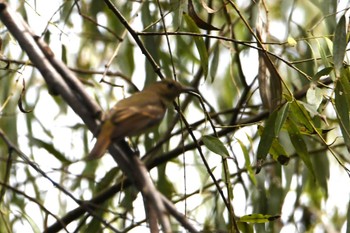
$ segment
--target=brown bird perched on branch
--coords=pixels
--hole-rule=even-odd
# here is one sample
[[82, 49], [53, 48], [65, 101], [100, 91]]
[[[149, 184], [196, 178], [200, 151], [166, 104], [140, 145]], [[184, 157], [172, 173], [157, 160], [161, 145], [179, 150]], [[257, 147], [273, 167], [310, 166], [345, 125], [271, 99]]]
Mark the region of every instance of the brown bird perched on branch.
[[96, 159], [102, 157], [112, 141], [116, 140], [120, 140], [128, 136], [134, 136], [142, 133], [161, 122], [165, 114], [168, 105], [172, 103], [179, 94], [184, 92], [193, 91], [192, 88], [182, 86], [180, 83], [170, 79], [165, 79], [155, 83], [147, 87], [142, 91], [134, 94], [133, 95], [118, 102], [106, 115], [101, 127], [99, 134], [98, 134], [96, 143], [88, 156], [88, 159]]

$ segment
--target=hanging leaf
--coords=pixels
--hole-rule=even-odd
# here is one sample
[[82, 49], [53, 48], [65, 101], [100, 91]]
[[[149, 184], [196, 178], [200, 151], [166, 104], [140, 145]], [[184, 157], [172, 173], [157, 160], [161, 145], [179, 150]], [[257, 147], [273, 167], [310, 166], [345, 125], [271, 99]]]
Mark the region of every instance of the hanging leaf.
[[337, 82], [337, 84], [335, 90], [335, 106], [337, 114], [337, 117], [339, 121], [339, 125], [341, 130], [344, 141], [349, 151], [350, 151], [350, 129], [349, 108], [349, 103], [344, 91], [344, 89], [341, 82]]
[[289, 134], [290, 139], [295, 150], [298, 155], [303, 161], [306, 166], [314, 178], [315, 179], [316, 178], [315, 174], [307, 148], [306, 144], [302, 137], [302, 135], [299, 130], [297, 126], [293, 121], [289, 120], [288, 122], [287, 120], [287, 130]]
[[261, 168], [262, 162], [265, 160], [268, 153], [270, 149], [274, 139], [277, 137], [285, 121], [289, 111], [289, 103], [284, 104], [281, 108], [274, 111], [267, 120], [263, 131], [261, 135], [261, 138], [258, 146], [257, 153], [257, 168], [256, 173], [259, 173]]
[[40, 139], [34, 138], [32, 140], [33, 145], [35, 145], [40, 148], [44, 149], [47, 151], [57, 159], [63, 163], [71, 163], [71, 161], [66, 158], [63, 154], [54, 147], [52, 143], [48, 143]]
[[23, 106], [23, 102], [25, 97], [26, 89], [26, 87], [24, 79], [23, 78], [23, 83], [22, 81], [23, 86], [18, 102], [18, 106], [21, 112], [24, 113], [29, 113], [33, 111], [32, 109], [28, 110], [25, 110]]
[[251, 163], [248, 150], [247, 149], [243, 142], [237, 138], [238, 143], [239, 143], [243, 153], [245, 160], [245, 168], [247, 169], [248, 173], [248, 174], [254, 185], [257, 185], [257, 181], [252, 167], [251, 164]]
[[312, 79], [313, 82], [316, 82], [323, 76], [329, 75], [333, 70], [333, 67], [326, 67], [322, 69], [315, 74]]
[[304, 106], [305, 103], [304, 103], [300, 101], [293, 101], [293, 103], [291, 103], [291, 108], [290, 114], [291, 112], [291, 118], [296, 122], [298, 126], [300, 131], [304, 134], [315, 134], [314, 129], [311, 123], [309, 123], [313, 121], [312, 120], [309, 115], [308, 112]]
[[218, 11], [219, 10], [215, 10], [211, 8], [210, 8], [204, 0], [201, 0], [201, 3], [204, 9], [210, 14], [212, 14]]
[[337, 74], [339, 74], [340, 70], [343, 66], [343, 62], [346, 50], [347, 43], [346, 32], [346, 22], [345, 15], [343, 15], [339, 20], [339, 21], [336, 27], [334, 36], [333, 45], [333, 60], [335, 69]]
[[275, 135], [278, 135], [288, 115], [289, 109], [289, 102], [286, 102], [278, 111], [278, 112], [275, 125]]
[[261, 165], [266, 158], [269, 151], [271, 147], [273, 141], [276, 135], [275, 132], [275, 122], [277, 117], [277, 113], [278, 112], [274, 111], [267, 120], [265, 126], [261, 135], [261, 138], [258, 146], [257, 153], [257, 169], [256, 173], [260, 173]]
[[278, 162], [282, 165], [287, 165], [290, 159], [289, 155], [287, 153], [282, 146], [277, 138], [276, 137], [273, 141], [270, 149], [269, 152], [274, 160]]
[[311, 116], [312, 117], [318, 114], [317, 110], [322, 102], [323, 100], [323, 93], [322, 89], [318, 88], [314, 83], [312, 83], [309, 88], [306, 95], [307, 102], [310, 106], [310, 110]]
[[[197, 14], [194, 9], [194, 7], [192, 1], [193, 0], [188, 0], [188, 13], [189, 15], [198, 27], [199, 28], [207, 30], [219, 30], [219, 29], [208, 23], [202, 20]], [[210, 9], [209, 7], [205, 9], [207, 10]]]
[[[208, 71], [208, 54], [207, 49], [205, 45], [204, 41], [202, 37], [195, 36], [193, 38], [197, 48], [200, 58], [201, 65], [203, 69], [204, 77], [207, 77]], [[186, 22], [188, 27], [191, 32], [200, 33], [200, 32], [197, 26], [193, 20], [192, 18], [185, 14], [183, 14], [183, 16]]]
[[211, 151], [223, 157], [224, 158], [229, 157], [229, 153], [225, 146], [218, 138], [211, 136], [203, 136], [202, 139], [203, 142], [206, 147]]
[[[273, 62], [272, 57], [267, 53], [267, 49], [263, 47], [263, 45], [259, 43], [259, 48], [261, 48], [258, 53], [259, 57], [259, 69], [258, 73], [259, 89], [260, 94], [264, 107], [268, 109], [271, 112], [277, 108], [280, 103], [282, 95], [282, 79], [276, 66]], [[261, 42], [262, 40], [259, 30], [257, 31], [257, 36]]]
[[[32, 218], [34, 216], [28, 216], [30, 215], [25, 213], [25, 212], [23, 213], [22, 214], [22, 218], [23, 216], [22, 220], [23, 222], [23, 219], [27, 220], [27, 222], [30, 226], [32, 231], [30, 232], [39, 233], [41, 232], [37, 224], [36, 225], [36, 221]], [[29, 228], [26, 229], [29, 230]]]
[[115, 179], [120, 171], [119, 167], [114, 167], [106, 173], [102, 179], [98, 182], [95, 188], [95, 194], [97, 194], [102, 191], [111, 186], [115, 181]]
[[220, 51], [219, 43], [216, 43], [214, 47], [214, 49], [211, 63], [210, 64], [210, 74], [211, 80], [212, 82], [216, 79], [215, 78], [217, 71], [219, 63]]

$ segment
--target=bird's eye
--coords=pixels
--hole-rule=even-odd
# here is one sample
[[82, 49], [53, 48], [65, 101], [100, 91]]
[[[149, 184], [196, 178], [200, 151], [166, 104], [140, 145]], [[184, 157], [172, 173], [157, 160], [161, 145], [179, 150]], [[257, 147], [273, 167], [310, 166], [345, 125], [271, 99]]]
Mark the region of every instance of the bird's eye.
[[173, 89], [175, 87], [174, 83], [168, 83], [167, 85], [168, 89]]

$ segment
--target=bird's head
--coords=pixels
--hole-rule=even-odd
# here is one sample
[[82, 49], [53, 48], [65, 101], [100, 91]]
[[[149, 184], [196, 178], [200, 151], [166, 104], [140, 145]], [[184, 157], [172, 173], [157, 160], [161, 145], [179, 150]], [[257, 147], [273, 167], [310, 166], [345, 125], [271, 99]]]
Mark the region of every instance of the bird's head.
[[184, 86], [177, 82], [171, 79], [165, 79], [163, 80], [155, 83], [145, 88], [145, 90], [154, 92], [154, 94], [156, 94], [160, 96], [165, 102], [170, 103], [175, 100], [176, 97], [181, 93], [185, 92], [194, 91], [194, 89], [189, 87]]

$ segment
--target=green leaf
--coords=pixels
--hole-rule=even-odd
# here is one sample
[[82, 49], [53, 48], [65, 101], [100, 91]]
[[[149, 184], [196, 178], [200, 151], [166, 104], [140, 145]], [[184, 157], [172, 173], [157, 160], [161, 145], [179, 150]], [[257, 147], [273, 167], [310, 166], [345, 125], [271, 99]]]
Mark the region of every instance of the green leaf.
[[309, 122], [312, 122], [312, 120], [309, 115], [304, 105], [308, 105], [307, 104], [300, 101], [293, 101], [295, 102], [291, 103], [291, 110], [290, 114], [292, 119], [296, 122], [303, 134], [311, 134], [316, 133], [313, 131], [315, 131], [312, 124]]
[[[331, 63], [330, 63], [328, 58], [325, 49], [329, 50], [328, 46], [323, 47], [323, 44], [318, 43], [318, 47], [319, 53], [321, 57], [322, 64], [327, 67], [330, 67], [331, 65]], [[315, 55], [314, 60], [316, 63], [316, 57]], [[333, 42], [329, 41], [330, 43], [329, 42], [330, 46], [332, 43]], [[314, 67], [319, 67], [317, 66], [319, 65], [315, 64], [316, 66]]]
[[60, 161], [64, 163], [71, 163], [71, 161], [67, 159], [64, 155], [53, 146], [53, 144], [49, 143], [46, 142], [40, 139], [33, 138], [32, 141], [32, 143], [40, 148], [42, 148], [46, 150], [56, 158]]
[[158, 179], [156, 183], [157, 187], [158, 190], [168, 198], [170, 198], [174, 195], [176, 195], [176, 190], [174, 186], [174, 183], [170, 180], [169, 179], [166, 172], [166, 164], [163, 164], [157, 167], [158, 176]]
[[347, 43], [346, 32], [346, 22], [345, 15], [343, 15], [339, 20], [339, 21], [336, 27], [335, 32], [333, 43], [333, 60], [335, 69], [338, 74], [340, 73], [340, 70], [343, 66], [343, 62], [346, 50]]
[[339, 80], [342, 86], [342, 89], [344, 97], [345, 97], [348, 104], [349, 106], [350, 102], [350, 83], [349, 76], [350, 78], [350, 73], [349, 69], [341, 69], [341, 71], [340, 75]]
[[278, 215], [273, 215], [255, 214], [248, 214], [250, 215], [246, 215], [239, 218], [239, 222], [256, 223], [264, 223], [274, 221], [280, 218], [280, 216]]
[[257, 152], [257, 156], [258, 164], [265, 160], [268, 153], [272, 144], [273, 140], [276, 136], [275, 128], [275, 124], [277, 117], [277, 111], [274, 111], [269, 117], [266, 122], [265, 126], [261, 135], [261, 138], [258, 147]]
[[67, 63], [67, 50], [66, 46], [62, 44], [61, 46], [62, 50], [62, 54], [61, 55], [62, 60], [66, 65]]
[[287, 125], [287, 129], [289, 134], [290, 139], [295, 150], [298, 155], [303, 161], [304, 163], [315, 179], [316, 178], [314, 170], [311, 161], [307, 148], [306, 144], [302, 137], [302, 135], [299, 130], [296, 124], [291, 120], [289, 120]]
[[[322, 89], [318, 88], [315, 84], [312, 83], [309, 88], [306, 95], [307, 103], [309, 104], [309, 108], [311, 109], [308, 109], [312, 116], [316, 115], [318, 113], [317, 110], [322, 102], [323, 100], [323, 93]], [[304, 105], [304, 107], [305, 107], [307, 108], [308, 107]]]
[[333, 67], [326, 67], [322, 69], [315, 74], [312, 79], [313, 82], [317, 82], [322, 76], [326, 76], [330, 74], [333, 70]]
[[257, 163], [258, 165], [257, 172], [259, 172], [259, 164], [261, 164], [263, 160], [265, 160], [268, 153], [269, 152], [274, 139], [277, 137], [285, 121], [289, 111], [289, 103], [284, 104], [281, 108], [274, 111], [267, 120], [263, 131], [261, 135], [261, 138], [258, 146], [257, 153], [257, 158], [258, 162]]
[[275, 138], [272, 143], [272, 145], [269, 151], [269, 152], [274, 160], [278, 162], [282, 165], [287, 165], [290, 159], [289, 156], [284, 149], [277, 138]]
[[118, 173], [119, 173], [120, 170], [119, 167], [114, 167], [106, 173], [102, 179], [100, 180], [96, 186], [95, 191], [96, 194], [104, 190], [108, 187], [109, 187], [114, 183]]
[[278, 111], [275, 126], [275, 135], [277, 136], [285, 122], [286, 119], [288, 115], [289, 109], [289, 102], [286, 102]]
[[311, 159], [314, 166], [316, 168], [315, 171], [317, 182], [318, 183], [314, 183], [310, 182], [310, 185], [313, 185], [318, 187], [322, 191], [324, 195], [323, 194], [321, 198], [323, 201], [323, 198], [328, 198], [328, 183], [330, 175], [330, 165], [329, 158], [327, 155], [327, 151], [323, 151], [313, 155]]
[[[193, 38], [197, 48], [200, 58], [201, 65], [203, 69], [204, 77], [207, 77], [208, 71], [208, 54], [207, 49], [205, 45], [205, 43], [202, 37], [194, 36]], [[183, 16], [186, 22], [189, 29], [189, 31], [194, 32], [199, 34], [200, 32], [199, 28], [197, 26], [191, 17], [186, 14], [183, 14]]]
[[248, 150], [247, 149], [243, 142], [237, 138], [237, 140], [241, 147], [245, 160], [245, 166], [248, 172], [248, 174], [254, 185], [257, 185], [257, 181], [253, 170], [252, 168], [250, 159]]
[[219, 63], [219, 59], [221, 54], [220, 55], [220, 50], [219, 43], [216, 43], [213, 51], [213, 55], [212, 60], [210, 64], [210, 74], [211, 80], [212, 82], [216, 79], [215, 78], [217, 71]]
[[240, 231], [240, 232], [249, 233], [254, 233], [254, 225], [244, 222], [239, 222], [238, 220], [237, 224]]
[[[23, 214], [24, 219], [26, 219], [31, 227], [32, 232], [36, 233], [40, 233], [41, 232], [39, 228], [33, 219], [28, 215], [24, 212], [19, 212], [22, 214]], [[27, 230], [29, 230], [28, 228]]]
[[349, 108], [349, 103], [344, 91], [344, 89], [341, 82], [337, 82], [337, 84], [335, 90], [335, 106], [337, 114], [337, 116], [344, 141], [348, 149], [350, 148], [350, 129]]
[[202, 136], [202, 140], [205, 146], [211, 151], [223, 157], [224, 158], [229, 157], [229, 153], [225, 146], [218, 138], [211, 136], [206, 135], [208, 136]]

